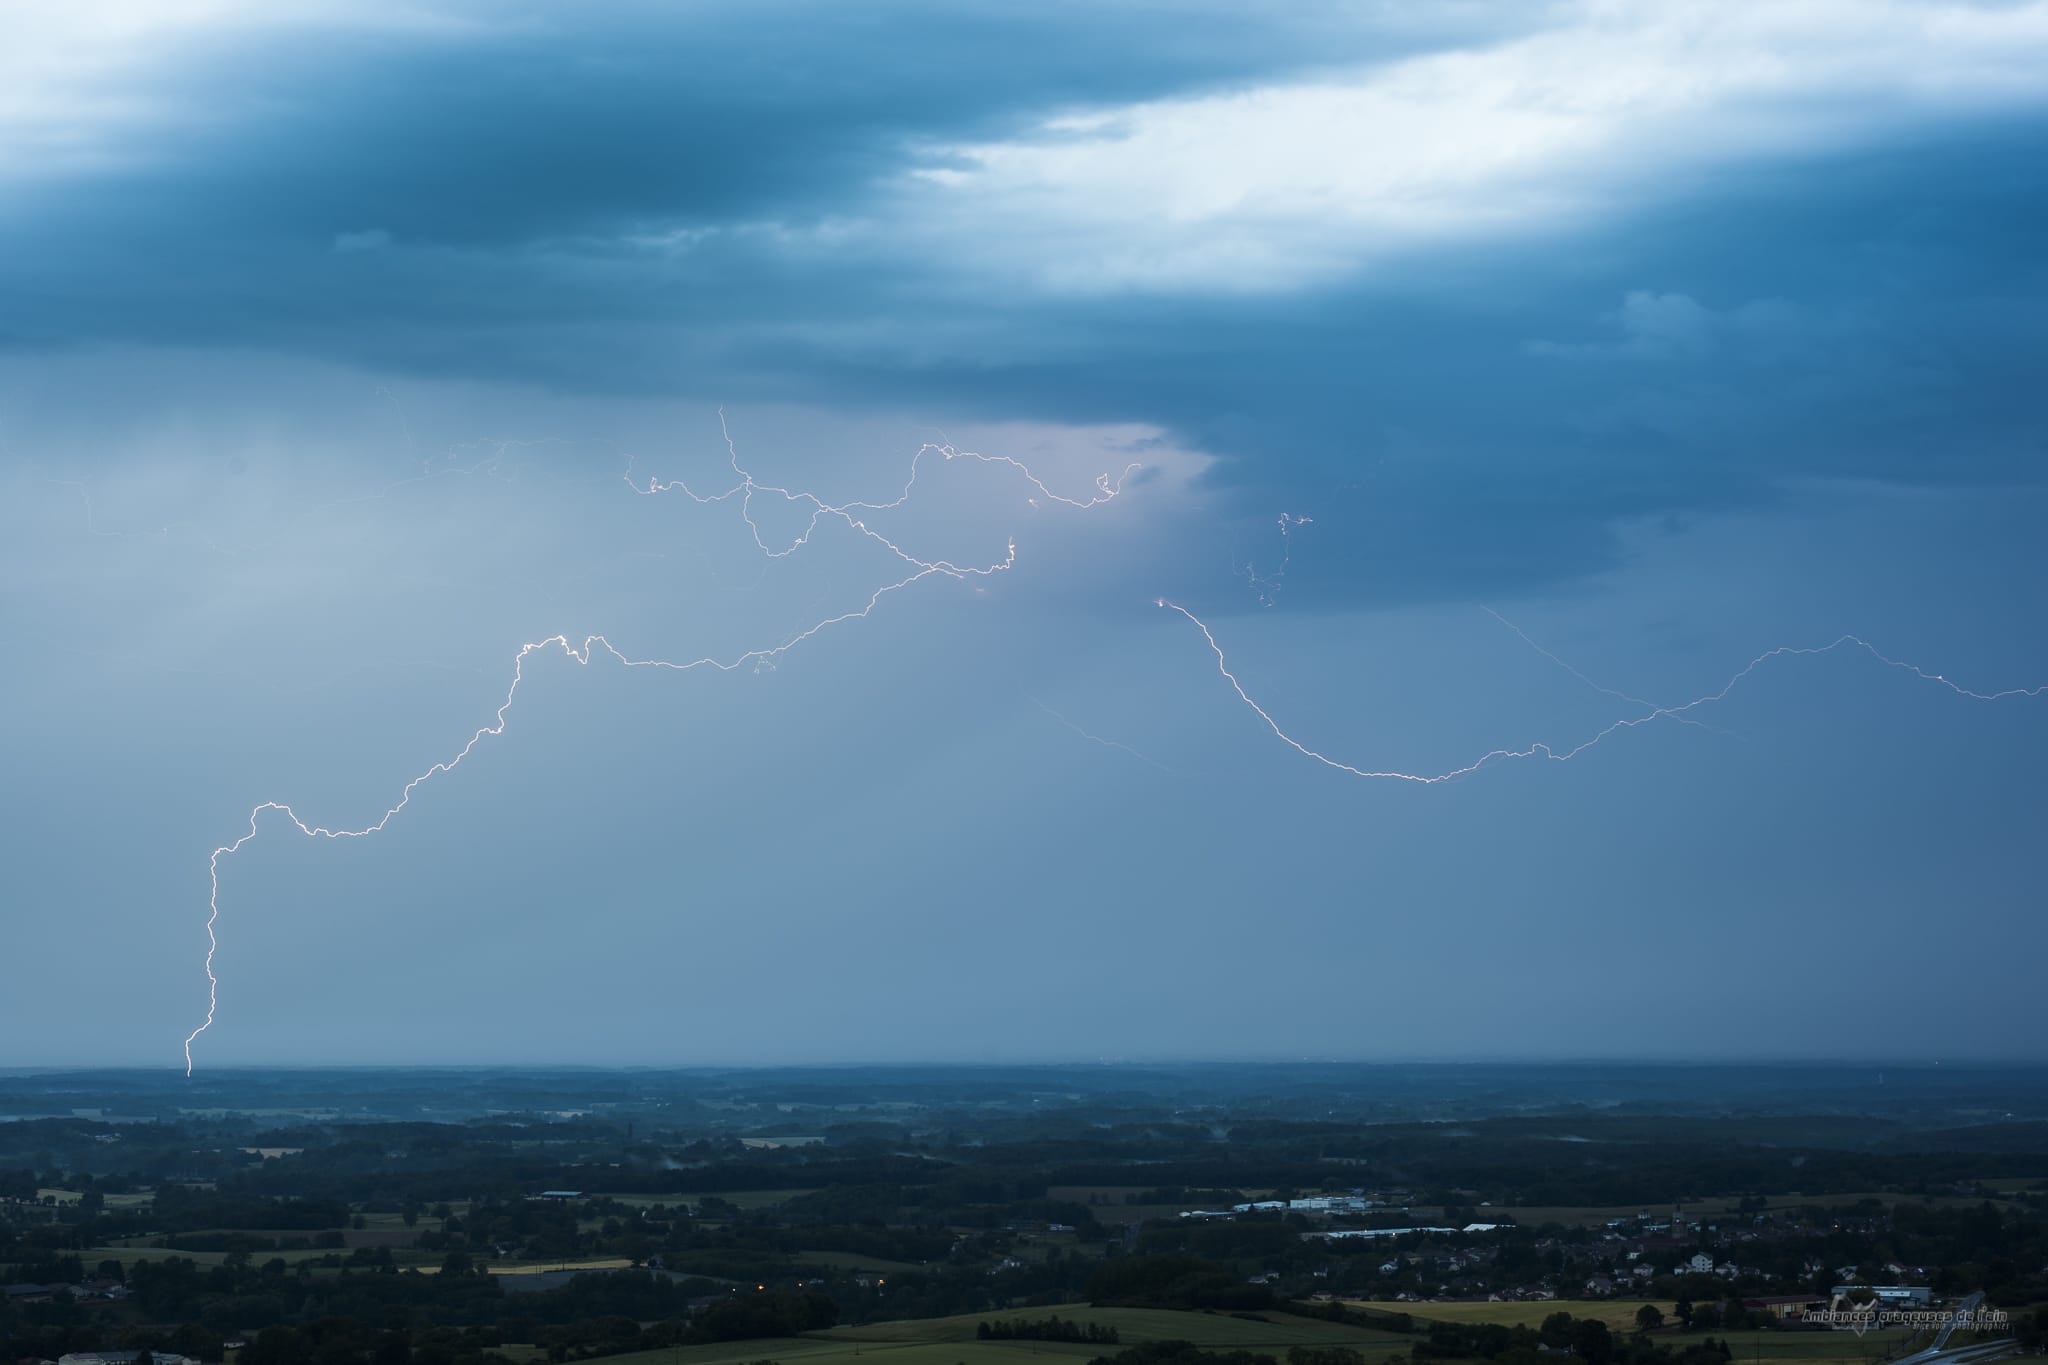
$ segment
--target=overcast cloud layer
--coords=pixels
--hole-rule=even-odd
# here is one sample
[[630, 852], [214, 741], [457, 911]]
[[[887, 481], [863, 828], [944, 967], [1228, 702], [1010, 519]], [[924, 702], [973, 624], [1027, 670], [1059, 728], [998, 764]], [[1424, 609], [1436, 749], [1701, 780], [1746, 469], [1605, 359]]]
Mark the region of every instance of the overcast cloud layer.
[[[762, 479], [885, 502], [926, 440], [1029, 463], [933, 462], [883, 533], [946, 563], [1012, 570], [919, 582], [757, 669], [675, 677], [541, 658], [514, 725], [374, 840], [312, 844], [274, 828], [224, 866], [223, 1015], [201, 1050], [226, 1060], [730, 1060], [1133, 1055], [2040, 1055], [2025, 964], [2040, 958], [2045, 698], [1979, 703], [1861, 655], [1773, 662], [1692, 724], [1630, 727], [1574, 761], [1503, 763], [1437, 788], [1359, 781], [1289, 750], [1237, 696], [1169, 597], [1209, 620], [1248, 690], [1305, 744], [1357, 766], [1443, 772], [1495, 747], [1568, 746], [1622, 717], [1712, 691], [1763, 650], [1857, 635], [1984, 693], [2048, 682], [2042, 513], [2048, 4], [1614, 3], [1545, 5], [602, 5], [86, 4], [0, 14], [0, 604], [18, 658], [1, 683], [0, 797], [22, 960], [51, 964], [0, 999], [0, 1062], [167, 1061], [205, 1010], [206, 855], [275, 798], [337, 825], [365, 824], [493, 715], [522, 642], [598, 631], [647, 656], [733, 658], [859, 608], [903, 566], [840, 522], [788, 557], [765, 558], [734, 506], [636, 494], [649, 477], [718, 488], [733, 444]], [[777, 549], [805, 528], [778, 504], [761, 528]], [[1145, 466], [1097, 507], [1095, 478]]]

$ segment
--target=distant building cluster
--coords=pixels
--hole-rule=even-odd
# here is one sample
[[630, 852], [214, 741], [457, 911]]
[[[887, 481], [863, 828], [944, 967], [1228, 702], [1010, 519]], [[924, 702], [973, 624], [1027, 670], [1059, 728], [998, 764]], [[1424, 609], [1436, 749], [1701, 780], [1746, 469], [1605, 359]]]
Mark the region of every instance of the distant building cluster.
[[75, 1284], [47, 1284], [19, 1283], [0, 1286], [0, 1293], [9, 1303], [24, 1304], [54, 1302], [66, 1297], [74, 1301], [106, 1300], [121, 1301], [130, 1297], [130, 1291], [120, 1281], [98, 1278]]
[[1416, 1226], [1384, 1228], [1336, 1229], [1301, 1234], [1305, 1240], [1366, 1239], [1390, 1238], [1420, 1234], [1448, 1235], [1453, 1234], [1476, 1234], [1494, 1231], [1505, 1225], [1494, 1223], [1472, 1222], [1459, 1227], [1441, 1226]]

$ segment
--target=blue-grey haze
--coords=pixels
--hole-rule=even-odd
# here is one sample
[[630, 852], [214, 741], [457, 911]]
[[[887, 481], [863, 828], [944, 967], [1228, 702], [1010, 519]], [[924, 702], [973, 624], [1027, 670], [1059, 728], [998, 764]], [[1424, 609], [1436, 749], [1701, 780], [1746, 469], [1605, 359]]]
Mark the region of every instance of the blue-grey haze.
[[[1013, 571], [919, 583], [759, 669], [667, 675], [535, 655], [510, 725], [371, 840], [310, 843], [276, 820], [222, 867], [221, 1012], [199, 1062], [670, 1062], [1107, 1057], [2038, 1057], [2048, 696], [1978, 702], [1850, 651], [1770, 661], [1696, 720], [1627, 728], [1570, 762], [1507, 761], [1439, 787], [1358, 780], [1291, 751], [1231, 691], [1170, 597], [1209, 620], [1248, 690], [1301, 742], [1356, 766], [1442, 772], [1497, 747], [1574, 743], [1643, 708], [1593, 689], [1481, 609], [1491, 606], [1596, 684], [1667, 705], [1716, 690], [1761, 651], [1850, 633], [1981, 692], [2048, 683], [2044, 373], [2048, 373], [2048, 8], [2027, 4], [1080, 5], [740, 5], [161, 7], [106, 3], [1, 18], [0, 409], [1, 850], [6, 866], [0, 1064], [166, 1063], [203, 1015], [207, 855], [273, 798], [324, 824], [362, 826], [493, 715], [522, 641], [600, 631], [634, 655], [731, 657], [858, 606], [899, 567], [839, 524], [770, 562], [727, 505], [636, 495], [622, 475], [721, 486], [720, 408], [750, 469], [835, 499], [891, 497], [926, 440], [1022, 459], [1067, 496], [1138, 460], [1119, 498], [1082, 512], [1039, 498], [1007, 467], [940, 461], [883, 527], [918, 553]], [[764, 506], [763, 534], [787, 542], [804, 520]]]

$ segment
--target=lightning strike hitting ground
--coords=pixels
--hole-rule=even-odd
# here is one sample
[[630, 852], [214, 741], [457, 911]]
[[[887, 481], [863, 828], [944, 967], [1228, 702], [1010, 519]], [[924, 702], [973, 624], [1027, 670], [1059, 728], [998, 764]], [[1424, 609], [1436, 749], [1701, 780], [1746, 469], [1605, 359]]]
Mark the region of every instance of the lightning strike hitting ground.
[[[458, 767], [479, 744], [504, 732], [530, 656], [555, 649], [584, 667], [602, 652], [624, 667], [674, 671], [771, 669], [786, 653], [829, 627], [868, 617], [886, 597], [935, 575], [960, 580], [1006, 573], [1017, 561], [1015, 540], [993, 563], [970, 565], [917, 556], [869, 523], [869, 517], [903, 507], [910, 500], [927, 457], [1009, 467], [1034, 491], [1025, 501], [1035, 509], [1051, 503], [1084, 511], [1116, 498], [1139, 465], [1132, 463], [1120, 475], [1098, 474], [1091, 494], [1076, 498], [1056, 493], [1018, 460], [929, 443], [918, 448], [901, 489], [889, 500], [830, 503], [808, 491], [760, 481], [743, 467], [721, 414], [721, 425], [735, 482], [718, 492], [700, 493], [681, 480], [635, 479], [629, 462], [624, 481], [638, 495], [678, 492], [702, 506], [735, 501], [760, 553], [770, 561], [789, 557], [809, 543], [821, 525], [834, 521], [889, 551], [904, 567], [901, 576], [876, 587], [860, 606], [814, 621], [775, 643], [726, 657], [706, 656], [682, 660], [630, 656], [602, 635], [556, 635], [521, 645], [513, 658], [511, 681], [490, 722], [476, 730], [455, 754], [413, 777], [373, 823], [345, 829], [312, 822], [282, 801], [265, 801], [251, 808], [245, 833], [212, 851], [205, 973], [209, 984], [206, 1017], [183, 1041], [187, 1075], [193, 1071], [193, 1044], [215, 1023], [219, 1001], [217, 957], [221, 863], [259, 835], [263, 816], [275, 811], [303, 836], [351, 840], [379, 833], [405, 808], [421, 785]], [[1847, 647], [1861, 650], [1881, 663], [1980, 702], [2048, 694], [2048, 685], [1981, 693], [1882, 653], [1859, 636], [1845, 634], [1823, 646], [1773, 648], [1754, 658], [1717, 691], [1678, 705], [1659, 705], [1594, 681], [1488, 607], [1488, 613], [1543, 656], [1595, 691], [1644, 710], [1615, 721], [1568, 748], [1539, 741], [1521, 749], [1496, 748], [1459, 767], [1434, 774], [1370, 769], [1340, 761], [1297, 740], [1245, 690], [1210, 627], [1187, 608], [1162, 596], [1154, 604], [1177, 613], [1199, 630], [1214, 656], [1217, 670], [1243, 703], [1284, 743], [1308, 759], [1352, 776], [1431, 785], [1447, 782], [1499, 761], [1540, 757], [1562, 762], [1576, 757], [1616, 732], [1666, 718], [1701, 726], [1693, 711], [1723, 699], [1753, 671], [1776, 657], [1825, 654]], [[754, 514], [757, 497], [808, 510], [802, 529], [785, 544], [770, 543]], [[1281, 566], [1270, 576], [1248, 575], [1263, 605], [1269, 605], [1287, 568], [1286, 539], [1310, 518], [1283, 514], [1278, 521], [1284, 545]], [[1155, 760], [1130, 746], [1094, 735], [1032, 697], [1051, 718], [1096, 744], [1116, 749], [1169, 772]], [[475, 473], [493, 463], [488, 459], [478, 466], [431, 472]]]
[[[1225, 653], [1208, 625], [1185, 607], [1160, 597], [1154, 605], [1180, 614], [1199, 630], [1215, 657], [1217, 670], [1244, 704], [1287, 746], [1320, 764], [1357, 777], [1433, 785], [1464, 776], [1497, 761], [1538, 757], [1559, 761], [1571, 760], [1616, 732], [1666, 718], [1684, 720], [1692, 710], [1723, 700], [1738, 684], [1766, 662], [1781, 657], [1823, 655], [1847, 646], [1862, 650], [1882, 664], [1944, 686], [1962, 697], [1988, 702], [2014, 697], [2039, 697], [2048, 693], [2048, 684], [2027, 688], [2011, 688], [1989, 693], [1974, 691], [1915, 665], [1886, 656], [1861, 637], [1845, 633], [1824, 646], [1778, 646], [1755, 657], [1717, 691], [1674, 706], [1653, 706], [1644, 714], [1615, 721], [1575, 745], [1563, 749], [1540, 741], [1521, 749], [1493, 749], [1462, 766], [1433, 774], [1360, 768], [1331, 757], [1300, 742], [1280, 726], [1273, 716], [1252, 698], [1229, 667]], [[1651, 704], [1604, 688], [1557, 658], [1496, 614], [1528, 643], [1594, 688], [1646, 707]]]
[[[904, 576], [876, 588], [860, 607], [818, 620], [777, 643], [724, 658], [705, 656], [682, 661], [628, 656], [602, 635], [586, 635], [579, 642], [564, 633], [521, 645], [514, 658], [510, 684], [490, 723], [477, 729], [455, 755], [432, 766], [405, 784], [397, 800], [370, 824], [348, 829], [309, 822], [287, 803], [266, 800], [251, 809], [245, 834], [213, 850], [209, 860], [210, 889], [204, 969], [208, 982], [208, 1005], [204, 1021], [183, 1040], [187, 1076], [193, 1071], [192, 1044], [216, 1022], [220, 985], [213, 967], [218, 950], [220, 864], [257, 836], [262, 815], [277, 811], [303, 836], [331, 839], [356, 839], [379, 833], [408, 805], [415, 791], [426, 782], [459, 766], [483, 740], [503, 734], [530, 655], [556, 647], [578, 664], [587, 666], [599, 651], [626, 667], [684, 672], [701, 668], [730, 672], [745, 667], [772, 667], [785, 653], [832, 626], [867, 617], [885, 597], [929, 577], [987, 577], [1008, 571], [1016, 562], [1016, 541], [1009, 540], [1003, 558], [988, 564], [963, 566], [944, 559], [921, 559], [866, 523], [865, 516], [901, 507], [908, 501], [927, 455], [1006, 466], [1019, 473], [1037, 494], [1026, 501], [1035, 508], [1043, 500], [1083, 510], [1114, 499], [1139, 465], [1133, 462], [1119, 476], [1098, 475], [1091, 495], [1076, 500], [1056, 493], [1017, 460], [927, 443], [912, 457], [909, 475], [897, 496], [888, 502], [829, 503], [808, 492], [759, 482], [740, 465], [735, 445], [721, 413], [721, 427], [737, 483], [717, 494], [697, 494], [681, 481], [633, 483], [629, 466], [627, 482], [637, 492], [650, 495], [678, 490], [702, 505], [735, 499], [760, 551], [771, 559], [787, 557], [806, 545], [821, 523], [836, 519], [863, 537], [880, 544], [907, 566]], [[802, 532], [780, 549], [768, 544], [752, 512], [756, 495], [779, 497], [786, 503], [808, 505], [811, 514]]]

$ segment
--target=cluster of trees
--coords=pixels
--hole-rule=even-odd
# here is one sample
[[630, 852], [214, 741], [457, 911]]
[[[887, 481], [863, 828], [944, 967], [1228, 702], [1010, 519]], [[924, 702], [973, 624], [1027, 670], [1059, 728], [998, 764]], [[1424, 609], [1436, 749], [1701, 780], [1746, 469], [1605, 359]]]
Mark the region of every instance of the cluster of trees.
[[241, 1365], [512, 1365], [508, 1357], [490, 1348], [500, 1344], [495, 1332], [479, 1329], [431, 1329], [426, 1331], [378, 1330], [353, 1318], [329, 1317], [298, 1325], [274, 1325], [256, 1334], [243, 1345], [238, 1358]]
[[2037, 1354], [2048, 1352], [2048, 1308], [2041, 1308], [2016, 1320], [2013, 1325], [2015, 1338], [2021, 1350]]
[[792, 1336], [833, 1326], [838, 1320], [838, 1306], [829, 1296], [811, 1291], [784, 1291], [767, 1293], [741, 1294], [706, 1307], [690, 1321], [684, 1341], [706, 1342]]
[[1410, 1348], [1411, 1360], [1454, 1359], [1493, 1361], [1498, 1365], [1536, 1365], [1560, 1351], [1587, 1365], [1727, 1365], [1730, 1353], [1726, 1344], [1709, 1337], [1674, 1349], [1653, 1341], [1644, 1331], [1617, 1337], [1603, 1320], [1577, 1317], [1559, 1310], [1546, 1316], [1537, 1330], [1520, 1325], [1432, 1323]]
[[1113, 1356], [1097, 1356], [1088, 1365], [1279, 1365], [1272, 1355], [1239, 1350], [1223, 1352], [1205, 1350], [1188, 1341], [1170, 1340], [1139, 1344], [1126, 1349]]
[[1215, 1262], [1187, 1255], [1135, 1255], [1105, 1259], [1088, 1274], [1085, 1294], [1094, 1305], [1251, 1312], [1271, 1308], [1276, 1297], [1266, 1285], [1246, 1283], [1243, 1276]]
[[[1758, 1312], [1747, 1309], [1740, 1298], [1697, 1303], [1681, 1291], [1674, 1304], [1674, 1317], [1678, 1325], [1686, 1331], [1747, 1330], [1777, 1327], [1780, 1320], [1768, 1312]], [[1654, 1331], [1665, 1325], [1663, 1313], [1652, 1305], [1646, 1305], [1636, 1313], [1639, 1331]]]
[[1093, 1323], [1086, 1324], [1062, 1319], [1055, 1314], [1040, 1320], [983, 1321], [977, 1325], [977, 1338], [983, 1340], [1042, 1340], [1111, 1345], [1119, 1343], [1120, 1337], [1116, 1327]]

